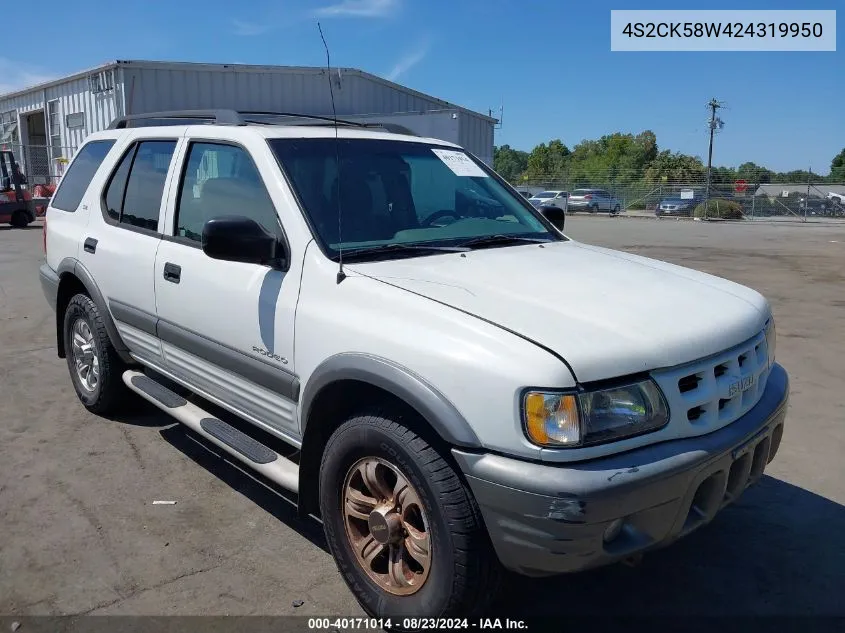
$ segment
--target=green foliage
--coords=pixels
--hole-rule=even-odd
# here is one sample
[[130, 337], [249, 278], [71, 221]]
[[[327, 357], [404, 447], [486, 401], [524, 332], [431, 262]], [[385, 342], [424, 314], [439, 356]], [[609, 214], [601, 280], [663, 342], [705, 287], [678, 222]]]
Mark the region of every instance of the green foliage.
[[529, 154], [527, 152], [516, 150], [507, 145], [494, 148], [494, 170], [507, 180], [514, 183], [518, 181], [526, 170], [528, 163]]
[[713, 198], [707, 204], [706, 212], [704, 203], [699, 204], [694, 210], [694, 216], [700, 218], [743, 219], [742, 207], [738, 202], [717, 198]]
[[543, 143], [535, 147], [528, 156], [525, 178], [541, 181], [550, 181], [563, 178], [570, 153], [570, 149], [558, 139], [554, 139], [547, 145]]
[[841, 152], [834, 157], [831, 163], [831, 169], [829, 179], [829, 181], [834, 183], [845, 182], [845, 147]]
[[[515, 184], [530, 182], [544, 186], [564, 186], [571, 189], [592, 186], [612, 189], [617, 195], [634, 199], [646, 194], [648, 190], [666, 184], [681, 183], [687, 185], [702, 186], [706, 183], [707, 169], [701, 158], [667, 150], [660, 150], [654, 132], [647, 130], [636, 135], [617, 132], [594, 140], [582, 140], [571, 149], [559, 139], [537, 145], [529, 152], [516, 150], [507, 145], [494, 148], [494, 169], [506, 179]], [[731, 190], [738, 179], [746, 180], [751, 191], [761, 184], [776, 182], [803, 183], [845, 182], [845, 148], [831, 161], [831, 173], [827, 177], [801, 170], [779, 173], [748, 161], [735, 168], [720, 166], [713, 167], [711, 174], [712, 186], [716, 193]]]

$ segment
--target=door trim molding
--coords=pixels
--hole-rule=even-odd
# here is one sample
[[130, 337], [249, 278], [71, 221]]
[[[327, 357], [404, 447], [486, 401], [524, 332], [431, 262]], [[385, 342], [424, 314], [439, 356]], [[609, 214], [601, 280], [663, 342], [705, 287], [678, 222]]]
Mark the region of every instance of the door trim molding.
[[152, 314], [146, 311], [119, 301], [109, 300], [109, 307], [115, 320], [143, 331], [194, 355], [234, 373], [241, 377], [297, 404], [300, 394], [300, 381], [297, 375], [287, 369], [262, 359], [255, 358], [233, 348]]

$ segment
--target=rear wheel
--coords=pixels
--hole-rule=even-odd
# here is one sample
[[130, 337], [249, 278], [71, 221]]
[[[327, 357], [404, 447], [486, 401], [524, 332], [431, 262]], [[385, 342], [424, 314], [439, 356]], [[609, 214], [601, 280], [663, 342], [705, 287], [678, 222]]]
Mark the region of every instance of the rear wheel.
[[371, 615], [379, 617], [422, 616], [471, 616], [483, 611], [497, 591], [500, 569], [472, 494], [452, 467], [433, 446], [401, 424], [401, 415], [373, 412], [350, 418], [333, 433], [326, 446], [320, 470], [320, 504], [327, 540], [340, 572], [363, 608]]
[[596, 213], [598, 212], [599, 208], [597, 204], [595, 205], [594, 205], [590, 208], [590, 212], [595, 214]]
[[16, 228], [23, 228], [27, 226], [30, 222], [29, 217], [26, 212], [20, 210], [15, 212], [12, 216], [10, 224]]
[[615, 205], [612, 211], [613, 214], [619, 214], [621, 209], [620, 206], [619, 204]]
[[90, 412], [101, 415], [109, 413], [115, 410], [128, 393], [122, 380], [122, 373], [126, 368], [111, 343], [101, 315], [95, 303], [86, 295], [78, 294], [70, 300], [64, 316], [64, 343], [67, 362], [73, 385], [80, 400]]

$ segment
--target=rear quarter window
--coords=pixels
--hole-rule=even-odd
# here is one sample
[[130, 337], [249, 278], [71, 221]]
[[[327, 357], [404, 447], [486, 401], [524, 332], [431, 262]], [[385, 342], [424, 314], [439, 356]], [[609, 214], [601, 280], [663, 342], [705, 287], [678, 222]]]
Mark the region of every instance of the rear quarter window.
[[51, 207], [64, 211], [75, 212], [79, 206], [92, 179], [114, 144], [115, 140], [104, 140], [100, 141], [92, 141], [86, 144], [78, 151], [77, 155], [70, 165], [51, 201]]

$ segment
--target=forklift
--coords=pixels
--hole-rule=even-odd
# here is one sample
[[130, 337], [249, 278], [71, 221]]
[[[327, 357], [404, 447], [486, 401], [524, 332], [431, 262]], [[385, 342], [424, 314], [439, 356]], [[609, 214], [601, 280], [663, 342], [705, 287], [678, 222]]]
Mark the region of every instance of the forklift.
[[0, 149], [0, 224], [9, 224], [17, 228], [22, 228], [27, 226], [46, 210], [49, 200], [42, 198], [34, 198], [28, 189], [26, 176], [21, 172], [13, 153], [7, 149]]

